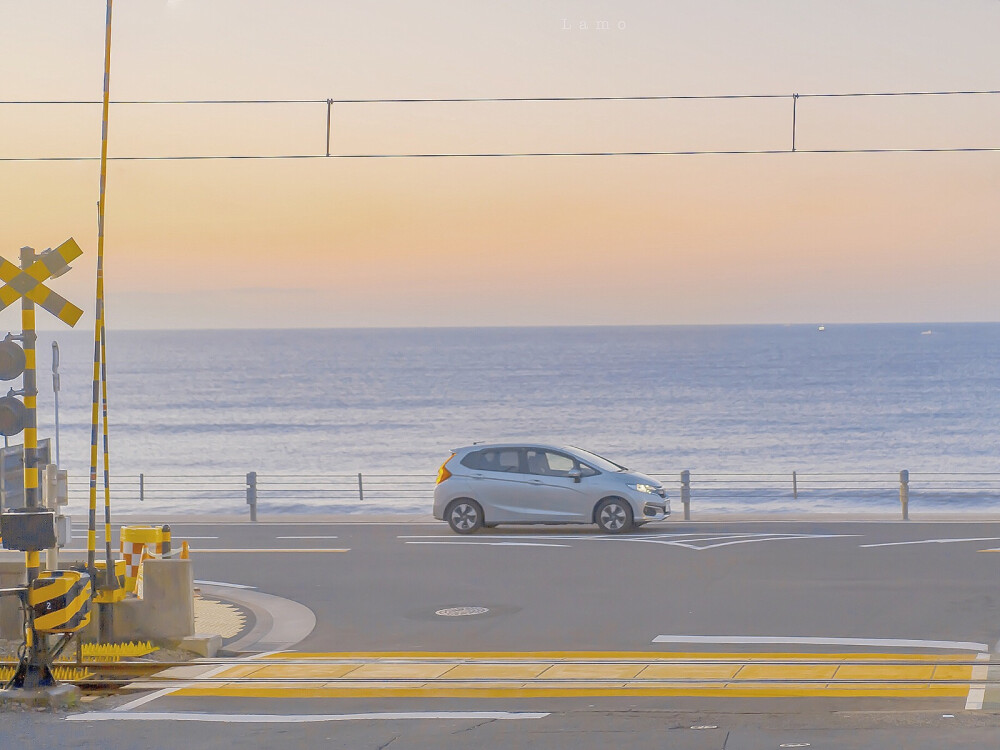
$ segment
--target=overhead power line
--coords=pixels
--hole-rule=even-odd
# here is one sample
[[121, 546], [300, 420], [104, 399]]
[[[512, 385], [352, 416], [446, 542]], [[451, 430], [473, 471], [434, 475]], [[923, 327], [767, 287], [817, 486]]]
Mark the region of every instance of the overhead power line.
[[[882, 97], [990, 96], [1000, 94], [1000, 90], [956, 90], [931, 91], [851, 92], [828, 93], [687, 95], [514, 97], [422, 98], [285, 99], [187, 99], [165, 100], [143, 99], [111, 101], [115, 105], [292, 105], [296, 104], [325, 105], [326, 119], [326, 140], [324, 153], [121, 156], [108, 157], [112, 161], [300, 160], [317, 159], [387, 159], [496, 158], [629, 156], [634, 157], [704, 155], [772, 155], [793, 153], [818, 154], [978, 153], [1000, 151], [999, 147], [836, 148], [802, 149], [797, 146], [797, 108], [799, 99]], [[429, 152], [336, 153], [331, 150], [331, 122], [333, 105], [378, 104], [516, 103], [659, 101], [689, 101], [693, 100], [788, 100], [791, 104], [790, 143], [788, 148], [748, 149], [547, 151]], [[98, 156], [0, 156], [0, 162], [77, 162], [98, 160]], [[95, 100], [0, 100], [0, 106], [42, 105], [94, 105], [103, 103]]]
[[[422, 159], [445, 158], [482, 158], [635, 156], [738, 155], [818, 154], [967, 153], [1000, 152], [1000, 147], [958, 147], [954, 148], [909, 148], [823, 149], [717, 150], [654, 151], [590, 151], [534, 152], [405, 153], [313, 154], [247, 155], [130, 156], [108, 157], [108, 161], [197, 161], [220, 160], [299, 160], [322, 159]], [[65, 162], [98, 161], [98, 156], [66, 157], [0, 157], [0, 162]]]
[[[659, 101], [684, 100], [782, 99], [807, 98], [896, 97], [951, 96], [956, 95], [1000, 95], [1000, 90], [941, 90], [937, 91], [858, 92], [788, 94], [755, 94], [587, 96], [509, 97], [396, 98], [298, 99], [150, 99], [110, 100], [113, 105], [163, 105], [234, 104], [238, 105], [257, 104], [356, 104], [381, 103], [406, 104], [416, 103], [537, 102]], [[101, 100], [0, 100], [0, 105], [78, 105], [101, 104]]]

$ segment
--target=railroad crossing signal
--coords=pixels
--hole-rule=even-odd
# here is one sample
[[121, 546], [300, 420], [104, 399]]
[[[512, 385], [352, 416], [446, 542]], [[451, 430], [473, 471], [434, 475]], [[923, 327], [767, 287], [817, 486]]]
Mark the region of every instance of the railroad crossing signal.
[[72, 327], [76, 324], [84, 312], [47, 287], [42, 283], [51, 277], [55, 278], [69, 269], [68, 264], [83, 253], [74, 239], [70, 238], [55, 249], [46, 251], [33, 263], [27, 269], [23, 270], [0, 256], [0, 279], [6, 282], [0, 290], [0, 310], [4, 309], [14, 302], [23, 297], [35, 303]]
[[[0, 289], [0, 310], [4, 309], [19, 299], [23, 298], [42, 307], [72, 327], [82, 315], [82, 310], [51, 290], [43, 283], [48, 279], [57, 277], [69, 270], [68, 264], [83, 253], [75, 240], [71, 238], [54, 249], [45, 251], [23, 270], [0, 256], [0, 280], [5, 282]], [[28, 407], [16, 398], [14, 392], [0, 398], [0, 434], [10, 437], [19, 433], [29, 424]], [[11, 380], [21, 376], [28, 369], [24, 350], [10, 334], [0, 344], [0, 380]], [[33, 356], [31, 366], [33, 381], [34, 361]]]
[[[39, 502], [37, 462], [38, 454], [36, 403], [37, 398], [35, 306], [41, 307], [72, 327], [79, 321], [83, 311], [47, 287], [43, 282], [69, 271], [69, 263], [83, 253], [72, 237], [56, 248], [47, 250], [39, 255], [30, 247], [21, 248], [20, 267], [0, 257], [0, 309], [21, 300], [22, 331], [20, 336], [8, 335], [0, 345], [0, 374], [5, 380], [23, 376], [21, 391], [10, 390], [0, 401], [0, 434], [11, 435], [24, 430], [24, 508], [1, 515], [4, 548], [24, 550], [26, 556], [25, 649], [10, 685], [16, 688], [36, 688], [55, 684], [50, 663], [89, 613], [91, 586], [81, 583], [83, 576], [77, 576], [80, 586], [63, 576], [53, 583], [39, 579], [40, 553], [53, 540], [29, 533], [33, 523], [49, 532], [54, 531], [54, 513], [38, 509]], [[50, 655], [44, 633], [65, 633], [62, 644]], [[74, 615], [87, 610], [78, 620], [59, 613], [49, 618], [60, 602], [70, 603]]]

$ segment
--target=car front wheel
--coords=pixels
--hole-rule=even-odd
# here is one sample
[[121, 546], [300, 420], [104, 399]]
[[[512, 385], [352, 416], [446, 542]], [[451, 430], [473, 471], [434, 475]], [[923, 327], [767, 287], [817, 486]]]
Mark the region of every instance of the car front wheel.
[[633, 527], [633, 517], [631, 507], [627, 502], [618, 498], [606, 498], [600, 502], [595, 510], [595, 520], [600, 529], [605, 532], [614, 534], [626, 532]]
[[451, 502], [446, 511], [446, 518], [452, 530], [459, 534], [471, 534], [483, 526], [483, 513], [479, 504], [472, 500], [461, 499]]

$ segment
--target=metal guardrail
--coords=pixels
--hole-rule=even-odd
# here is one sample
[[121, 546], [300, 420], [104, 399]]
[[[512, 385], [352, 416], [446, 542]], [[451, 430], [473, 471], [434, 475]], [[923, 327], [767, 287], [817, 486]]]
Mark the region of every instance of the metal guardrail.
[[[821, 504], [885, 510], [898, 506], [903, 519], [908, 518], [909, 502], [913, 499], [921, 508], [977, 505], [994, 508], [1000, 507], [1000, 472], [835, 472], [709, 473], [679, 472], [650, 474], [665, 484], [672, 499], [683, 507], [685, 520], [690, 518], [691, 506], [727, 510], [767, 510], [775, 505], [802, 511]], [[409, 510], [429, 507], [435, 484], [435, 474], [328, 474], [294, 475], [251, 472], [247, 475], [193, 474], [145, 474], [112, 476], [112, 491], [119, 510], [156, 506], [161, 509], [175, 504], [203, 509], [205, 513], [234, 513], [247, 506], [254, 521], [258, 506], [273, 512], [355, 511], [370, 508]], [[71, 478], [69, 483], [70, 501], [81, 502], [89, 497], [89, 481]]]

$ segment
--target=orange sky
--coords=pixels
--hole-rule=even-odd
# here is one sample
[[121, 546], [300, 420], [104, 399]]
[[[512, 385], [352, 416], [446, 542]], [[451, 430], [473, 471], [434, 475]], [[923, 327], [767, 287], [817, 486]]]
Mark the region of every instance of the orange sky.
[[[498, 159], [112, 162], [109, 168], [106, 260], [109, 325], [122, 328], [713, 323], [998, 320], [1000, 153], [502, 158]], [[116, 3], [111, 98], [332, 98], [711, 94], [996, 89], [1000, 2], [670, 2], [348, 3], [178, 0]], [[337, 105], [333, 125], [335, 154], [426, 151], [786, 149], [792, 128], [788, 100], [763, 101], [388, 105]], [[325, 148], [325, 106], [315, 105], [178, 107], [121, 105], [111, 108], [112, 155], [317, 153]], [[101, 98], [104, 0], [68, 0], [28, 3], [0, 0], [4, 38], [0, 51], [1, 101]], [[1000, 96], [960, 98], [799, 100], [797, 145], [802, 148], [1000, 146]], [[0, 162], [0, 254], [13, 260], [24, 243], [42, 249], [74, 235], [87, 254], [53, 287], [88, 311], [92, 309], [98, 164], [94, 162]], [[99, 154], [100, 106], [0, 105], [0, 158]], [[579, 29], [609, 19], [609, 30]]]

